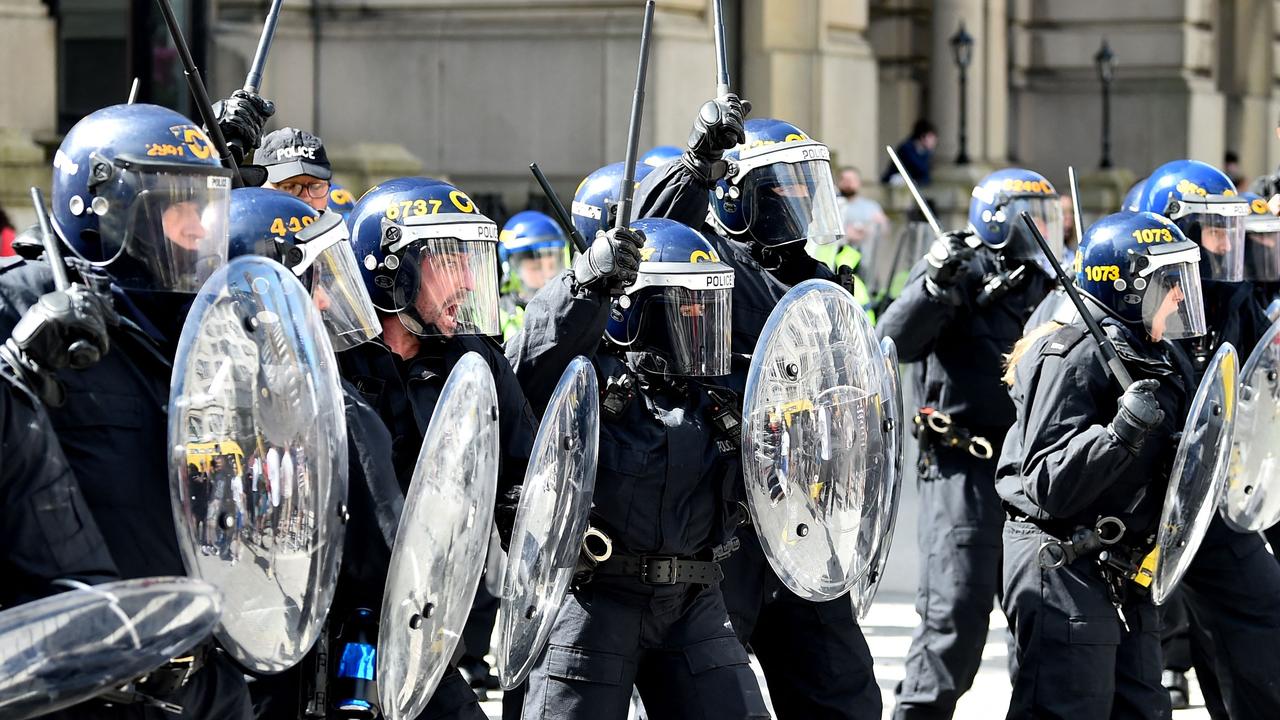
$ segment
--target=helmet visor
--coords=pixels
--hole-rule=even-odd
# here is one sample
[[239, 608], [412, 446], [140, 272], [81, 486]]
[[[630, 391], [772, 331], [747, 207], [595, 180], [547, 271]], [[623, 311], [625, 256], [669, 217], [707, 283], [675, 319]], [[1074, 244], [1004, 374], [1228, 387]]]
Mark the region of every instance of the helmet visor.
[[828, 160], [805, 160], [798, 162], [777, 162], [751, 169], [743, 180], [742, 191], [745, 199], [746, 219], [750, 234], [760, 243], [774, 245], [807, 241], [822, 245], [834, 242], [844, 235], [830, 165]]
[[1205, 279], [1222, 282], [1240, 282], [1244, 280], [1245, 223], [1251, 209], [1247, 200], [1234, 196], [1205, 196], [1200, 198], [1184, 198], [1170, 215], [1187, 236], [1201, 247], [1202, 251], [1200, 267]]
[[489, 240], [461, 240], [453, 238], [435, 238], [417, 242], [407, 248], [400, 257], [393, 293], [399, 316], [407, 329], [419, 336], [499, 335], [499, 303], [496, 243]]
[[323, 248], [312, 263], [311, 288], [313, 298], [329, 336], [335, 353], [345, 351], [376, 337], [381, 330], [377, 316], [364, 284], [349, 241], [349, 232], [339, 213], [330, 212], [339, 222], [321, 237], [311, 240], [307, 244], [317, 243]]
[[1064, 223], [1061, 203], [1056, 196], [1015, 197], [1003, 210], [1009, 222], [1009, 231], [1002, 251], [1006, 258], [1038, 262], [1047, 272], [1052, 272], [1052, 267], [1021, 219], [1021, 213], [1028, 212], [1057, 259], [1062, 257], [1064, 245]]
[[529, 299], [551, 279], [561, 272], [565, 266], [565, 250], [563, 244], [554, 244], [531, 249], [511, 252], [508, 262], [509, 271], [518, 283], [522, 299]]
[[122, 288], [138, 290], [197, 292], [208, 277], [227, 261], [229, 197], [231, 186], [229, 172], [220, 168], [169, 163], [141, 163], [117, 158], [106, 181], [94, 188], [94, 200], [85, 211], [99, 214], [99, 251], [93, 255], [107, 259], [95, 264], [106, 268]]
[[1139, 281], [1146, 281], [1142, 302], [1142, 318], [1148, 333], [1155, 340], [1173, 340], [1197, 337], [1206, 334], [1206, 324], [1200, 275], [1197, 262], [1182, 261], [1160, 266], [1140, 273]]
[[[636, 310], [644, 314], [638, 340], [644, 347], [664, 356], [667, 362], [665, 374], [691, 377], [723, 376], [729, 373], [731, 338], [731, 289], [693, 289], [668, 285], [649, 298], [645, 306]], [[664, 323], [665, 327], [658, 327], [656, 323]]]
[[1246, 221], [1246, 257], [1244, 271], [1247, 280], [1259, 282], [1273, 282], [1280, 281], [1280, 217], [1258, 217], [1254, 216]]

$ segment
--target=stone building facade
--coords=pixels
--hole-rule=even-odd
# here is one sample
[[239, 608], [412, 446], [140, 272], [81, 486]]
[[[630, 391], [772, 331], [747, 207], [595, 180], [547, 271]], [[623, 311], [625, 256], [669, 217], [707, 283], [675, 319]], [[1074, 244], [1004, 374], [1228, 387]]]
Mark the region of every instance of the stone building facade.
[[[964, 186], [986, 169], [1017, 162], [1064, 183], [1068, 162], [1085, 172], [1086, 204], [1101, 212], [1129, 182], [1166, 159], [1186, 156], [1220, 164], [1225, 150], [1236, 150], [1248, 176], [1270, 171], [1280, 160], [1280, 145], [1272, 131], [1280, 111], [1277, 44], [1280, 3], [1267, 0], [725, 0], [735, 85], [759, 115], [785, 117], [830, 145], [837, 160], [876, 176], [885, 164], [883, 146], [901, 140], [916, 117], [929, 117], [942, 131], [937, 163], [946, 166], [957, 153], [959, 88], [948, 40], [962, 22], [976, 43], [967, 78], [969, 168], [940, 168], [935, 194], [946, 212], [964, 204]], [[642, 13], [640, 0], [287, 0], [262, 90], [281, 108], [274, 123], [315, 129], [329, 144], [341, 179], [359, 191], [383, 176], [420, 171], [449, 177], [474, 194], [502, 199], [510, 212], [520, 209], [537, 193], [525, 167], [536, 159], [566, 196], [585, 173], [622, 157]], [[48, 182], [43, 159], [76, 116], [127, 92], [131, 75], [144, 72], [142, 97], [189, 109], [174, 56], [147, 0], [0, 0], [0, 202], [23, 217], [27, 185]], [[659, 0], [641, 146], [682, 142], [698, 104], [714, 92], [710, 0]], [[267, 0], [174, 0], [207, 69], [211, 95], [222, 96], [241, 84], [255, 46]], [[1091, 176], [1100, 156], [1100, 85], [1092, 58], [1105, 36], [1117, 57], [1112, 108], [1113, 161], [1119, 172]]]

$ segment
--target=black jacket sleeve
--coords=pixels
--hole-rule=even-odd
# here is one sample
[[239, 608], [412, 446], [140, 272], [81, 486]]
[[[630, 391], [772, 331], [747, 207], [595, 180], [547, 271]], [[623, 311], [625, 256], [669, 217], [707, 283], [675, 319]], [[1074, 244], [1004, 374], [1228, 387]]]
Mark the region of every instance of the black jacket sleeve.
[[1054, 354], [1052, 336], [1033, 347], [1038, 357], [1024, 357], [1019, 366], [1015, 402], [1020, 402], [1019, 422], [1010, 433], [1019, 433], [1014, 447], [1021, 449], [1020, 458], [1013, 458], [1012, 467], [1002, 467], [1001, 472], [1014, 471], [1021, 477], [1022, 491], [1029, 500], [1055, 518], [1068, 518], [1085, 509], [1121, 477], [1134, 461], [1135, 455], [1119, 441], [1107, 427], [1114, 414], [1103, 410], [1115, 404], [1108, 398], [1116, 392], [1103, 367], [1101, 355], [1092, 341], [1078, 341], [1063, 355]]
[[0, 377], [0, 573], [6, 580], [0, 587], [0, 606], [10, 606], [57, 592], [49, 583], [61, 577], [93, 584], [119, 578], [118, 572], [43, 409], [31, 394], [11, 383], [7, 377]]
[[948, 303], [934, 298], [925, 287], [925, 262], [922, 258], [912, 269], [907, 282], [898, 298], [892, 302], [878, 320], [877, 327], [880, 337], [891, 337], [896, 344], [901, 362], [912, 363], [925, 359], [933, 350], [936, 342], [944, 330], [961, 309]]
[[546, 284], [526, 306], [522, 330], [507, 343], [506, 354], [516, 376], [535, 412], [543, 413], [560, 376], [575, 356], [582, 355], [592, 359], [600, 343], [608, 320], [611, 299], [608, 295], [588, 290], [574, 290], [571, 271], [565, 271]]
[[638, 188], [635, 198], [636, 215], [641, 218], [657, 217], [675, 220], [693, 228], [700, 228], [705, 221], [709, 205], [709, 186], [699, 179], [679, 161], [674, 161], [656, 169], [648, 175]]

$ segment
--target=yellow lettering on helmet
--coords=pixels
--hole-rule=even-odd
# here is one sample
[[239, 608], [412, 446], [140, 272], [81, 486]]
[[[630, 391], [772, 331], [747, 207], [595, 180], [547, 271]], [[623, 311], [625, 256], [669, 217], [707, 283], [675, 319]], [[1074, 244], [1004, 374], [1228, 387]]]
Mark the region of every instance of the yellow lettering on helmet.
[[1261, 198], [1257, 198], [1251, 201], [1251, 211], [1255, 214], [1269, 214], [1269, 209], [1266, 201]]
[[690, 263], [708, 262], [712, 262], [712, 256], [705, 251], [700, 249], [692, 252], [689, 259]]
[[449, 198], [460, 212], [467, 213], [471, 213], [475, 212], [475, 208], [474, 204], [466, 194], [459, 190], [454, 189], [449, 194]]

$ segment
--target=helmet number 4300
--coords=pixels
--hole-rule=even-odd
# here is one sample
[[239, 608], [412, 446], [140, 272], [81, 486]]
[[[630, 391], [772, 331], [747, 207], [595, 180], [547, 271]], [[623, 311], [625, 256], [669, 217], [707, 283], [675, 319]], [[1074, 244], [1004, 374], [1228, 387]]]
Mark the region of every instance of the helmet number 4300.
[[274, 234], [284, 236], [289, 232], [295, 233], [314, 222], [314, 218], [308, 216], [300, 218], [296, 217], [290, 217], [286, 219], [281, 217], [276, 217], [273, 221], [270, 227], [270, 231]]

